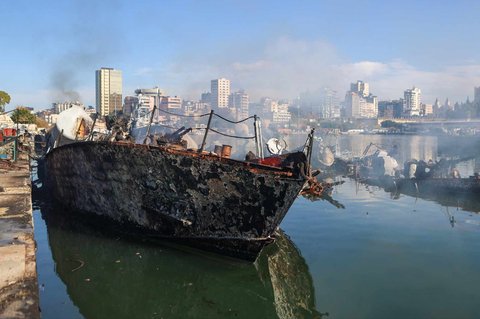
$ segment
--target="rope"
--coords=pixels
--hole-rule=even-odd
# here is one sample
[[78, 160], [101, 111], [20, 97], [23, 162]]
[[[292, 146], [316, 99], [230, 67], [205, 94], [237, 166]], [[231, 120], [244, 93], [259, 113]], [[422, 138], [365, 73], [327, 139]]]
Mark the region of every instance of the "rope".
[[[158, 111], [168, 114], [181, 117], [197, 118], [200, 117], [209, 116], [210, 114], [211, 113], [207, 113], [198, 115], [183, 115], [167, 111], [159, 108]], [[209, 130], [221, 135], [228, 137], [240, 139], [253, 139], [256, 137], [254, 136], [245, 137], [239, 136], [231, 135], [217, 131], [217, 130], [210, 128]], [[251, 119], [255, 118], [255, 116], [251, 116], [246, 118], [239, 121], [233, 121], [215, 113], [212, 114], [230, 123], [234, 124], [238, 124], [248, 120]], [[162, 126], [173, 129], [177, 129], [177, 128], [170, 126], [157, 123], [156, 125]], [[192, 128], [192, 130], [200, 130], [205, 129], [207, 128]]]
[[[198, 115], [184, 115], [171, 112], [164, 110], [159, 108], [158, 111], [168, 114], [181, 117], [197, 118], [200, 117], [209, 116], [210, 114], [211, 113], [207, 113]], [[233, 121], [226, 118], [218, 114], [214, 113], [212, 114], [230, 123], [234, 124], [238, 124], [248, 120], [254, 118], [254, 116], [251, 116], [241, 120], [237, 121]]]
[[[221, 135], [228, 137], [242, 139], [252, 139], [256, 138], [254, 136], [250, 137], [246, 137], [231, 135], [217, 131], [217, 130], [210, 128], [209, 130]], [[175, 129], [179, 129], [174, 127], [160, 124], [156, 124], [154, 125], [164, 126], [168, 128]], [[201, 128], [191, 128], [193, 132], [193, 130], [204, 130], [207, 128], [203, 128], [199, 127]]]
[[231, 135], [217, 131], [217, 130], [210, 128], [209, 130], [221, 135], [228, 137], [242, 139], [252, 139], [256, 138], [254, 136], [250, 137], [244, 137]]
[[237, 124], [248, 120], [254, 118], [254, 116], [251, 116], [246, 118], [239, 121], [233, 121], [226, 118], [218, 114], [214, 113], [214, 115], [228, 122], [233, 124]]
[[171, 112], [158, 108], [158, 111], [164, 112], [164, 113], [176, 116], [183, 117], [187, 117], [192, 118], [208, 116], [211, 114], [209, 113], [208, 113], [197, 115], [184, 115]]

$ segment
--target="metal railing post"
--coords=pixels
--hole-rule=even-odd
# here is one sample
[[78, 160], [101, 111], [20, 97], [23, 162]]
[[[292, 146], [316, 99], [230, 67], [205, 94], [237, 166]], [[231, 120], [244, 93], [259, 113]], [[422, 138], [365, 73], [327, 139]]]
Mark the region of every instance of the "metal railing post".
[[146, 135], [144, 139], [143, 144], [145, 144], [147, 140], [148, 136], [149, 137], [151, 125], [153, 120], [154, 114], [157, 107], [158, 106], [154, 105], [150, 118], [149, 123], [147, 130]]
[[254, 128], [254, 137], [256, 149], [257, 157], [260, 157], [259, 150], [258, 140], [258, 136], [257, 129], [258, 131], [257, 124], [257, 117], [258, 116], [254, 115], [254, 120], [253, 124]]
[[208, 121], [207, 126], [203, 139], [202, 144], [199, 150], [197, 151], [200, 153], [202, 153], [204, 149], [206, 142], [207, 135], [210, 128], [211, 120], [213, 116], [214, 112], [215, 111], [211, 110]]
[[94, 126], [95, 128], [96, 121], [99, 115], [97, 111], [95, 114], [95, 116], [91, 130], [89, 135], [87, 139], [88, 140], [93, 140]]
[[258, 134], [259, 146], [259, 150], [260, 158], [263, 159], [264, 159], [263, 139], [262, 132], [262, 123], [259, 119], [257, 122]]
[[309, 143], [307, 156], [308, 164], [308, 176], [311, 177], [311, 159], [313, 151], [313, 147], [314, 137], [315, 128], [312, 128], [311, 132], [309, 135]]

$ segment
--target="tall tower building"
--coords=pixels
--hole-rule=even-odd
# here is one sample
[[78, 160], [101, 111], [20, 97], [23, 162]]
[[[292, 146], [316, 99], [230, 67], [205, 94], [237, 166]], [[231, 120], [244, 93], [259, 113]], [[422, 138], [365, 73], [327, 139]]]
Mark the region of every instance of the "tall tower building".
[[339, 105], [337, 99], [337, 92], [329, 88], [323, 88], [323, 90], [320, 103], [321, 103], [321, 107], [320, 111], [322, 119], [323, 118], [333, 118], [337, 116], [340, 116], [340, 110]]
[[361, 81], [357, 81], [356, 83], [351, 83], [351, 92], [354, 92], [361, 96], [366, 97], [370, 95], [369, 88], [369, 84], [365, 82]]
[[248, 117], [249, 115], [249, 97], [247, 93], [246, 94], [244, 90], [240, 90], [240, 91], [232, 93], [229, 97], [229, 107], [235, 110], [237, 120], [240, 120]]
[[475, 87], [474, 90], [474, 102], [476, 103], [480, 103], [480, 87]]
[[228, 107], [228, 104], [230, 92], [230, 80], [223, 78], [211, 80], [211, 104], [212, 108], [224, 108]]
[[409, 116], [419, 116], [420, 114], [421, 102], [421, 91], [419, 88], [413, 87], [412, 89], [408, 89], [404, 91], [404, 112]]
[[102, 116], [110, 114], [115, 114], [120, 111], [122, 111], [122, 71], [111, 68], [101, 68], [100, 70], [96, 70], [96, 109], [98, 113]]
[[378, 113], [378, 101], [376, 96], [372, 95], [369, 91], [369, 84], [362, 81], [358, 81], [355, 83], [351, 83], [351, 89], [346, 93], [345, 100], [345, 116], [352, 118], [373, 118], [377, 117]]

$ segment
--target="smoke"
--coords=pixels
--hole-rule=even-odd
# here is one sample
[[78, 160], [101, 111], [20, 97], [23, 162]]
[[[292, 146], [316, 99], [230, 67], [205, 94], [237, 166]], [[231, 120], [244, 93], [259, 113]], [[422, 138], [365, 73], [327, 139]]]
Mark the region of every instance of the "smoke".
[[255, 101], [264, 96], [280, 99], [293, 99], [305, 91], [320, 92], [320, 88], [327, 87], [337, 92], [337, 99], [343, 100], [345, 92], [349, 90], [351, 83], [361, 80], [370, 83], [370, 91], [381, 100], [402, 98], [405, 90], [414, 86], [418, 87], [422, 90], [423, 102], [432, 104], [437, 97], [443, 102], [448, 96], [451, 101], [462, 101], [473, 94], [473, 87], [480, 83], [480, 65], [470, 64], [443, 67], [433, 70], [425, 70], [399, 59], [388, 61], [351, 61], [343, 56], [331, 43], [320, 40], [306, 40], [289, 37], [280, 37], [255, 46], [244, 43], [229, 43], [228, 47], [219, 47], [205, 54], [179, 55], [177, 60], [157, 72], [159, 81], [170, 84], [169, 92], [173, 92], [185, 98], [198, 99], [201, 93], [209, 90], [210, 79], [225, 77], [231, 80], [233, 90], [244, 89], [250, 96], [250, 101]]
[[51, 83], [55, 97], [55, 101], [61, 102], [64, 101], [82, 101], [79, 91], [78, 93], [75, 88], [77, 87], [78, 81], [75, 70], [72, 66], [64, 65], [52, 71], [51, 78]]
[[[73, 3], [74, 13], [70, 22], [59, 36], [65, 37], [64, 41], [66, 45], [58, 49], [58, 55], [52, 63], [50, 78], [52, 97], [55, 101], [94, 101], [95, 90], [91, 88], [94, 81], [94, 71], [102, 66], [113, 66], [111, 64], [119, 54], [126, 50], [119, 50], [121, 43], [119, 36], [122, 32], [108, 22], [114, 19], [122, 4], [116, 1], [95, 1], [89, 2], [77, 1]], [[109, 13], [109, 20], [104, 17], [105, 11]]]

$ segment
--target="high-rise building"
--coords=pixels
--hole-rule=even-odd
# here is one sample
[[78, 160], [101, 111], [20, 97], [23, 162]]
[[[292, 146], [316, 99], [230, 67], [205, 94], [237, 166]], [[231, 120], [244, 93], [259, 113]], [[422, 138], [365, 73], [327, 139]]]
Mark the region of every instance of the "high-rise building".
[[474, 90], [474, 100], [472, 100], [476, 103], [480, 103], [480, 87], [475, 87]]
[[102, 116], [110, 114], [115, 114], [118, 112], [122, 111], [122, 71], [111, 68], [101, 68], [100, 70], [96, 70], [96, 108], [98, 113]]
[[403, 107], [405, 115], [410, 116], [418, 116], [420, 115], [421, 105], [421, 91], [419, 88], [413, 87], [412, 89], [408, 89], [404, 91], [404, 105]]
[[[322, 93], [323, 93], [321, 97], [320, 112], [320, 116], [323, 118], [330, 118], [339, 117], [340, 115], [340, 109], [337, 97], [337, 92], [329, 88], [324, 88]], [[367, 85], [367, 91], [368, 89], [368, 83]]]
[[246, 94], [244, 90], [240, 90], [242, 91], [235, 92], [229, 95], [229, 107], [233, 109], [235, 111], [237, 119], [238, 120], [246, 118], [249, 116], [249, 97], [247, 93]]
[[227, 108], [229, 99], [230, 91], [230, 80], [223, 78], [211, 80], [211, 102], [212, 108]]
[[200, 102], [202, 103], [206, 103], [210, 104], [211, 102], [211, 94], [210, 92], [206, 92], [201, 94], [201, 98]]
[[356, 82], [351, 84], [351, 90], [346, 93], [345, 100], [345, 116], [352, 118], [374, 118], [378, 116], [378, 101], [376, 96], [372, 95], [369, 91], [369, 84], [361, 81]]
[[365, 97], [369, 96], [370, 95], [369, 88], [369, 84], [365, 82], [361, 81], [357, 81], [356, 83], [351, 83], [351, 92], [355, 92], [359, 95]]

